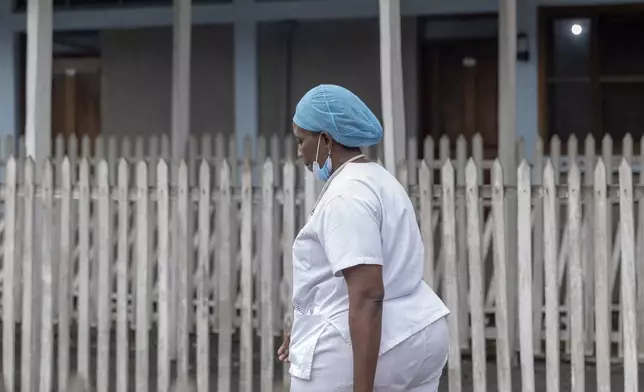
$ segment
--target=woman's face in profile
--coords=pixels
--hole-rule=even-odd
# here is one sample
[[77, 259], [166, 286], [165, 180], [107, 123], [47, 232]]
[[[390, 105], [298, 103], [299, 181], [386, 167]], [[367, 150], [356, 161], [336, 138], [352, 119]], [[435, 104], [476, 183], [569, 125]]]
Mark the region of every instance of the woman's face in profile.
[[322, 166], [328, 154], [330, 137], [323, 133], [315, 133], [305, 130], [293, 123], [293, 131], [297, 144], [297, 155], [299, 159], [301, 159], [309, 171], [312, 171], [312, 165], [316, 158], [316, 154], [318, 146], [318, 139], [320, 143], [319, 152], [317, 158], [318, 164]]

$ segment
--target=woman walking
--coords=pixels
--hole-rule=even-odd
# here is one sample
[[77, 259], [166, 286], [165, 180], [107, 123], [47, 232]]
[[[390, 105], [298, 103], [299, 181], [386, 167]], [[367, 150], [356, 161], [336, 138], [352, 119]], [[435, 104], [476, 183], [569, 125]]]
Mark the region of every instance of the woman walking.
[[424, 250], [413, 206], [406, 192], [397, 180], [379, 164], [369, 162], [359, 148], [378, 144], [382, 138], [382, 126], [367, 106], [349, 90], [336, 85], [320, 85], [309, 91], [298, 103], [293, 121], [293, 130], [298, 146], [298, 155], [324, 185], [312, 212], [293, 244], [293, 302], [295, 310], [291, 333], [278, 351], [279, 360], [290, 362], [291, 392], [343, 391], [356, 392], [436, 391], [448, 351], [447, 308], [434, 292], [423, 280]]

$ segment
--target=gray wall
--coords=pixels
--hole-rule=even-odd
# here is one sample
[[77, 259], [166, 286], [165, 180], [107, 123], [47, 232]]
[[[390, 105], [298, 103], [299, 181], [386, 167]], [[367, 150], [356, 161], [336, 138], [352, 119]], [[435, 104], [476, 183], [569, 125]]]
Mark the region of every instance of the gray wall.
[[[341, 84], [353, 90], [380, 116], [379, 36], [377, 19], [339, 21], [299, 22], [293, 25], [291, 34], [291, 60], [287, 62], [289, 25], [285, 23], [261, 24], [258, 29], [259, 132], [265, 134], [277, 133], [283, 135], [290, 131], [290, 118], [298, 99], [310, 88], [321, 83]], [[156, 29], [112, 30], [102, 31], [102, 122], [104, 134], [129, 135], [170, 133], [172, 35], [170, 27]], [[191, 131], [196, 134], [222, 132], [229, 134], [234, 132], [234, 89], [233, 30], [231, 24], [193, 28]], [[403, 49], [406, 95], [407, 129], [416, 130], [416, 18], [405, 18], [403, 25]]]
[[[102, 82], [101, 93], [103, 134], [132, 135], [170, 134], [171, 118], [172, 36], [170, 28], [131, 30], [108, 30], [101, 33], [102, 67]], [[234, 126], [233, 117], [233, 34], [232, 25], [201, 26], [193, 29], [193, 46], [191, 92], [191, 127], [194, 134], [208, 132], [232, 132]]]

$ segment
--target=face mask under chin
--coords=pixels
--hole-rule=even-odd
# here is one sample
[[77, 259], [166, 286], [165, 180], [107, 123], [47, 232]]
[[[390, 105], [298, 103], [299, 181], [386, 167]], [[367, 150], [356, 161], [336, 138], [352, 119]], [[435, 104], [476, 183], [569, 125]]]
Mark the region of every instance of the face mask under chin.
[[326, 182], [330, 178], [332, 170], [332, 160], [330, 155], [330, 151], [322, 167], [319, 166], [318, 160], [321, 137], [320, 133], [318, 140], [315, 159], [312, 165], [312, 170], [316, 177], [321, 181]]

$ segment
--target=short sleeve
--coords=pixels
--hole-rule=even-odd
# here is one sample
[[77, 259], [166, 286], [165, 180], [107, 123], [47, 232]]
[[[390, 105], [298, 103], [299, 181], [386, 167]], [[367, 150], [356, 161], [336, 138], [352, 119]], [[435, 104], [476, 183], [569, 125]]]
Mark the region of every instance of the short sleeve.
[[320, 227], [320, 239], [333, 272], [336, 277], [342, 276], [342, 270], [359, 265], [367, 264], [376, 265], [383, 265], [382, 244], [380, 229], [380, 219], [379, 203], [366, 197], [346, 195], [341, 195], [334, 198], [326, 204], [322, 212]]

